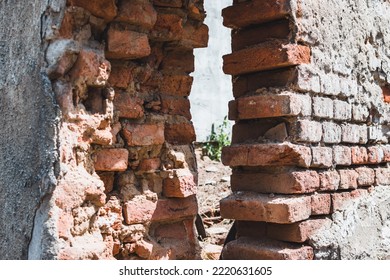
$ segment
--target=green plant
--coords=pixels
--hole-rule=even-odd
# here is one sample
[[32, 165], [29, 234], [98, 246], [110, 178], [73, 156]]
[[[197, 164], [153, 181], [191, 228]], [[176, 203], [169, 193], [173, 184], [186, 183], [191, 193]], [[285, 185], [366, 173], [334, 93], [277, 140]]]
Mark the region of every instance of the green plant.
[[211, 127], [211, 133], [207, 138], [207, 142], [204, 143], [203, 148], [203, 153], [213, 160], [217, 160], [220, 161], [221, 159], [222, 147], [230, 145], [231, 141], [230, 142], [229, 125], [227, 117], [226, 115], [222, 123], [216, 128], [214, 122]]

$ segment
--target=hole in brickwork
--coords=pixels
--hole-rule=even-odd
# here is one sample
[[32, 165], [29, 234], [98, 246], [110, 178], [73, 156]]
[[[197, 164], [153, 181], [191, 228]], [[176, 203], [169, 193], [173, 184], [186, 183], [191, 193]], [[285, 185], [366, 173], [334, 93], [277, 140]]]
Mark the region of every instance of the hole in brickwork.
[[82, 101], [82, 102], [85, 107], [87, 111], [93, 114], [104, 114], [105, 112], [105, 104], [104, 89], [98, 88], [88, 88], [88, 93], [86, 99]]
[[382, 92], [383, 94], [384, 100], [386, 103], [390, 103], [390, 85], [386, 85], [388, 86], [383, 86], [382, 88]]

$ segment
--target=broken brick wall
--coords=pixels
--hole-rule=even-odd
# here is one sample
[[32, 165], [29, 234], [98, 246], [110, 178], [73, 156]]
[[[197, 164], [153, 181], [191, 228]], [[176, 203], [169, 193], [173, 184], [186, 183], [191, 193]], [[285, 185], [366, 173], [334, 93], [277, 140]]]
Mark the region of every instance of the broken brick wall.
[[388, 44], [390, 40], [389, 25], [390, 2], [386, 1], [344, 1], [255, 0], [243, 1], [235, 0], [232, 6], [223, 10], [224, 24], [232, 29], [232, 54], [224, 56], [224, 71], [233, 76], [233, 92], [235, 99], [229, 103], [230, 119], [235, 120], [232, 145], [223, 150], [223, 163], [234, 168], [231, 181], [233, 194], [220, 202], [223, 217], [237, 220], [238, 239], [229, 243], [223, 250], [223, 259], [359, 259], [364, 258], [385, 259], [390, 257], [389, 235], [390, 199], [390, 151], [389, 138], [390, 106], [387, 95], [390, 79]]
[[196, 186], [197, 182], [196, 163], [192, 145], [195, 135], [191, 120], [189, 96], [193, 78], [189, 75], [194, 69], [193, 49], [208, 46], [208, 27], [202, 23], [205, 17], [202, 1], [124, 0], [101, 0], [97, 1], [69, 0], [63, 12], [62, 23], [52, 27], [54, 35], [50, 38], [46, 53], [47, 73], [51, 81], [57, 104], [61, 110], [59, 130], [59, 173], [54, 191], [42, 204], [36, 219], [40, 224], [41, 231], [35, 233], [30, 249], [30, 258], [81, 259], [199, 259], [199, 250], [193, 221], [197, 213]]

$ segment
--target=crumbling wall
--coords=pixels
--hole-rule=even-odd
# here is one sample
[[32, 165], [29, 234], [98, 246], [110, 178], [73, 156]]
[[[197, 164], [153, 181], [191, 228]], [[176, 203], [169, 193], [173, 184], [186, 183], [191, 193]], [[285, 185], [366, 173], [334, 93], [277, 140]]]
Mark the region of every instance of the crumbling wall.
[[384, 259], [390, 255], [388, 227], [390, 192], [385, 186], [390, 184], [390, 153], [389, 136], [390, 106], [388, 102], [388, 90], [390, 78], [388, 44], [390, 37], [388, 30], [390, 6], [388, 1], [295, 1], [290, 0], [244, 1], [235, 0], [232, 7], [223, 10], [224, 24], [232, 29], [232, 53], [224, 57], [224, 72], [233, 75], [233, 92], [236, 99], [229, 104], [230, 119], [237, 121], [233, 128], [233, 145], [223, 150], [223, 162], [233, 168], [232, 183], [233, 194], [220, 202], [223, 217], [237, 220], [238, 239], [228, 244], [223, 251], [223, 258], [284, 259]]
[[205, 16], [202, 1], [121, 0], [97, 1], [71, 0], [67, 2], [62, 22], [55, 29], [46, 52], [47, 73], [51, 81], [56, 100], [61, 110], [59, 129], [59, 173], [56, 187], [52, 195], [45, 200], [36, 219], [42, 230], [36, 233], [30, 248], [30, 258], [79, 259], [188, 259], [200, 258], [194, 222], [197, 212], [196, 187], [197, 181], [196, 164], [192, 144], [196, 137], [191, 120], [189, 96], [193, 78], [189, 75], [194, 69], [193, 48], [207, 46], [208, 28], [202, 23]]

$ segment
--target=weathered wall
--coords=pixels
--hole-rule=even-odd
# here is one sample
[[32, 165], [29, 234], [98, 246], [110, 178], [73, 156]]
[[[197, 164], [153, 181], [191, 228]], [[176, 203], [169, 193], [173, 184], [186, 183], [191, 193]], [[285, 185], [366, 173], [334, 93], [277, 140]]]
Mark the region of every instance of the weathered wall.
[[56, 149], [57, 141], [57, 113], [49, 80], [41, 70], [44, 54], [45, 45], [41, 37], [46, 25], [52, 23], [59, 15], [61, 1], [0, 1], [0, 61], [1, 65], [0, 76], [0, 117], [2, 125], [0, 136], [0, 256], [0, 259], [24, 259], [28, 257], [28, 246], [31, 239], [35, 214], [41, 200], [55, 186], [55, 169], [57, 157]]
[[[387, 97], [389, 72], [389, 53], [385, 43], [389, 41], [389, 18], [384, 16], [390, 9], [388, 1], [254, 1], [234, 1], [233, 5], [223, 11], [225, 25], [233, 28], [232, 39], [233, 53], [224, 57], [224, 70], [233, 76], [233, 93], [236, 99], [229, 104], [229, 117], [236, 121], [233, 130], [233, 145], [223, 150], [223, 162], [233, 168], [232, 183], [233, 194], [221, 202], [221, 212], [224, 217], [237, 219], [238, 239], [228, 244], [223, 253], [224, 258], [316, 259], [327, 258], [336, 259], [389, 258], [387, 217], [390, 190], [378, 186], [390, 184], [389, 106]], [[365, 230], [376, 233], [370, 241]]]

